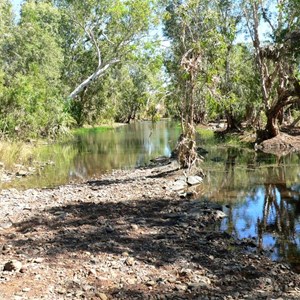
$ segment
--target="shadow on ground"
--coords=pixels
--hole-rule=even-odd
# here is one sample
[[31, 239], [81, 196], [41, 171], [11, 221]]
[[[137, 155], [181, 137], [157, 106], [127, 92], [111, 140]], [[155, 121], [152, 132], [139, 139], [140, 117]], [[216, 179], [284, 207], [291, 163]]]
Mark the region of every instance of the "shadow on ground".
[[[155, 294], [130, 286], [111, 290], [114, 299], [146, 299], [150, 294], [156, 299], [204, 299], [198, 295], [214, 295], [217, 299], [227, 295], [249, 293], [258, 286], [260, 279], [264, 277], [269, 269], [255, 260], [242, 255], [244, 248], [228, 235], [217, 231], [218, 223], [214, 223], [218, 218], [218, 214], [205, 203], [198, 200], [174, 199], [175, 200], [146, 199], [123, 202], [84, 202], [72, 204], [61, 207], [54, 207], [44, 211], [43, 215], [39, 215], [28, 220], [14, 225], [22, 238], [14, 239], [14, 246], [20, 251], [29, 255], [39, 255], [54, 258], [61, 254], [79, 253], [85, 251], [94, 254], [104, 253], [122, 255], [127, 252], [129, 256], [146, 265], [164, 269], [169, 266], [178, 264], [177, 276], [182, 283], [190, 284], [186, 271], [180, 270], [183, 264], [192, 271], [206, 270], [212, 275], [213, 283], [206, 285], [195, 285], [186, 290], [180, 291], [174, 282], [171, 289], [167, 284], [161, 286], [160, 292], [154, 287]], [[97, 182], [96, 184], [110, 184], [106, 182]]]

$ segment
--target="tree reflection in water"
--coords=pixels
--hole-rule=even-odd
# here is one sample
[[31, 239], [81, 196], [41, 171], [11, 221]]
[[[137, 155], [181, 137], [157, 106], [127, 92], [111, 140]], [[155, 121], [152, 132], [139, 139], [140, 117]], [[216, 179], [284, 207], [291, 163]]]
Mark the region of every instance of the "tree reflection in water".
[[[220, 171], [219, 189], [210, 194], [209, 198], [213, 201], [217, 199], [223, 204], [226, 204], [224, 210], [228, 217], [222, 221], [221, 230], [224, 230], [240, 239], [247, 238], [255, 238], [257, 241], [258, 250], [267, 250], [271, 258], [276, 260], [280, 259], [289, 262], [295, 267], [299, 266], [300, 272], [300, 186], [297, 182], [299, 181], [299, 157], [294, 155], [290, 157], [278, 158], [269, 156], [264, 162], [261, 158], [261, 154], [253, 153], [245, 157], [244, 153], [240, 154], [239, 152], [227, 151], [222, 173]], [[241, 162], [241, 156], [245, 159]], [[244, 168], [241, 167], [244, 162]]]
[[266, 234], [272, 234], [276, 240], [273, 251], [277, 252], [276, 255], [285, 259], [296, 267], [300, 265], [300, 249], [299, 238], [297, 234], [296, 221], [300, 214], [299, 193], [294, 185], [288, 187], [286, 183], [286, 171], [283, 165], [276, 168], [268, 168], [269, 174], [268, 178], [272, 178], [273, 183], [266, 182], [264, 186], [265, 190], [262, 218], [258, 218], [257, 224], [258, 240], [258, 248], [263, 249], [263, 239]]

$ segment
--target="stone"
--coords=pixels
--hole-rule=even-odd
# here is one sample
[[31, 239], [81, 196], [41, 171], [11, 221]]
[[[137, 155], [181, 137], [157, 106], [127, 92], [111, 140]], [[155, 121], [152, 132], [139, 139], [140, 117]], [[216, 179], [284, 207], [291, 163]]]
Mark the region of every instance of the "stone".
[[97, 275], [97, 271], [95, 269], [91, 269], [88, 271], [88, 275], [92, 275], [96, 276]]
[[176, 181], [175, 181], [171, 187], [171, 190], [175, 191], [179, 191], [184, 189], [188, 186], [187, 185], [186, 181], [182, 180], [178, 180]]
[[7, 229], [11, 227], [12, 227], [13, 223], [12, 225], [12, 222], [8, 221], [4, 222], [1, 222], [0, 225], [0, 229]]
[[131, 224], [131, 228], [136, 231], [139, 229], [138, 225], [134, 224]]
[[131, 285], [135, 285], [136, 283], [136, 279], [132, 278], [128, 278], [130, 279], [127, 279], [127, 283]]
[[175, 289], [178, 291], [186, 291], [187, 290], [187, 286], [184, 284], [176, 284]]
[[202, 183], [203, 179], [202, 177], [198, 176], [188, 176], [187, 181], [188, 184], [191, 185], [196, 185]]
[[40, 257], [35, 259], [32, 261], [35, 263], [42, 263], [44, 260], [45, 259]]
[[153, 286], [157, 283], [155, 281], [151, 280], [150, 280], [146, 282], [146, 285], [149, 286]]
[[132, 266], [134, 263], [134, 258], [132, 257], [128, 257], [125, 262], [126, 265], [128, 266]]
[[99, 299], [103, 300], [107, 300], [108, 298], [106, 294], [104, 293], [97, 293], [96, 295]]
[[20, 261], [14, 260], [12, 260], [8, 262], [4, 265], [3, 271], [11, 271], [9, 272], [15, 271], [17, 272], [21, 270], [22, 266], [22, 263]]
[[29, 269], [28, 268], [27, 266], [23, 266], [20, 270], [20, 273], [27, 273], [25, 272]]
[[197, 280], [199, 283], [200, 284], [203, 286], [207, 286], [211, 285], [211, 281], [208, 277], [199, 275], [198, 277], [197, 275]]
[[224, 212], [220, 210], [216, 210], [214, 213], [214, 217], [217, 219], [222, 219], [228, 216], [224, 213]]
[[28, 172], [24, 170], [20, 170], [16, 172], [16, 176], [24, 177], [28, 175]]

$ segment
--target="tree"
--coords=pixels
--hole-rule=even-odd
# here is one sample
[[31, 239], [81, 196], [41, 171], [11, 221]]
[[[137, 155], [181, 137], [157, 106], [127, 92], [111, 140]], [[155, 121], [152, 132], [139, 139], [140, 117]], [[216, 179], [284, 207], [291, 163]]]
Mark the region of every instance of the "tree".
[[[300, 87], [297, 75], [298, 70], [297, 59], [299, 52], [299, 43], [297, 42], [299, 35], [299, 18], [295, 17], [299, 14], [299, 8], [296, 1], [261, 1], [253, 0], [244, 2], [243, 7], [247, 27], [253, 44], [256, 63], [259, 74], [263, 108], [267, 119], [266, 125], [263, 131], [258, 131], [258, 140], [265, 140], [277, 136], [279, 132], [278, 123], [278, 119], [286, 107], [299, 101], [300, 97]], [[268, 35], [269, 39], [262, 41], [261, 34], [259, 33], [262, 23], [268, 27], [269, 33]]]
[[202, 98], [203, 94], [202, 92], [210, 79], [217, 70], [212, 71], [212, 67], [219, 65], [224, 56], [224, 40], [221, 32], [216, 24], [218, 24], [219, 16], [216, 10], [216, 1], [209, 1], [192, 0], [188, 1], [178, 1], [170, 3], [167, 7], [167, 15], [165, 21], [165, 33], [171, 42], [171, 52], [167, 63], [167, 67], [176, 88], [176, 93], [180, 99], [181, 122], [182, 128], [182, 135], [178, 145], [178, 154], [181, 167], [189, 167], [197, 162], [197, 155], [195, 149], [195, 134], [194, 123], [197, 98]]
[[[86, 67], [84, 77], [76, 78], [77, 83], [70, 93], [68, 97], [74, 99], [100, 77], [104, 75], [107, 70], [117, 63], [124, 59], [126, 60], [126, 55], [137, 47], [138, 41], [144, 33], [148, 30], [152, 20], [151, 1], [147, 0], [111, 1], [106, 0], [98, 1], [94, 0], [82, 1], [77, 0], [73, 1], [64, 0], [60, 1], [55, 1], [60, 8], [64, 10], [66, 20], [71, 24], [67, 26], [65, 34], [69, 35], [67, 44], [69, 57], [77, 62], [86, 55], [92, 60]], [[69, 36], [71, 29], [72, 33]]]
[[66, 128], [70, 120], [64, 109], [64, 104], [62, 94], [63, 87], [60, 80], [63, 58], [58, 31], [60, 16], [60, 12], [48, 2], [42, 2], [38, 3], [29, 0], [23, 3], [19, 24], [14, 25], [14, 31], [9, 33], [10, 38], [6, 40], [5, 47], [6, 52], [2, 51], [2, 57], [4, 68], [4, 86], [6, 90], [5, 95], [0, 99], [2, 103], [0, 110], [1, 122], [0, 126], [2, 133], [12, 135], [17, 135], [21, 137], [43, 135], [55, 135]]

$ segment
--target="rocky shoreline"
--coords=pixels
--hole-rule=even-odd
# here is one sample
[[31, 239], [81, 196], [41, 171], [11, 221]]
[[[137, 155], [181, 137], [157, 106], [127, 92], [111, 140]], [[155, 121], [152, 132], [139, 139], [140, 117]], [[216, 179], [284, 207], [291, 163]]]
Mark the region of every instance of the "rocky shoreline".
[[53, 189], [33, 189], [22, 191], [12, 189], [0, 191], [0, 299], [7, 299], [187, 299], [300, 299], [300, 275], [295, 273], [285, 264], [272, 262], [256, 250], [254, 241], [250, 240], [238, 241], [229, 235], [218, 231], [218, 221], [224, 216], [219, 206], [190, 198], [190, 193], [178, 193], [174, 187], [175, 181], [181, 173], [167, 166], [133, 170], [119, 170], [84, 183], [61, 186]]

